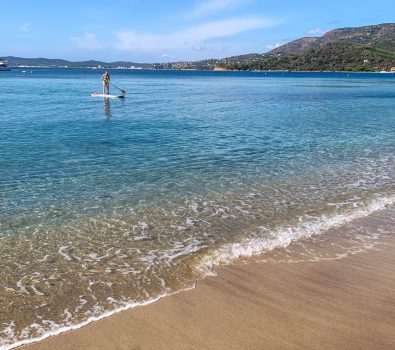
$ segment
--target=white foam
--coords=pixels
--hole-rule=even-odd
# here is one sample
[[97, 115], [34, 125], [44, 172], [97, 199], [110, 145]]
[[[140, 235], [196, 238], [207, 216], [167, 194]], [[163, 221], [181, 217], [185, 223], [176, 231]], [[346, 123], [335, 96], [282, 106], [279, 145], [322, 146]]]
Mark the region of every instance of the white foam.
[[35, 294], [40, 296], [44, 296], [44, 293], [43, 293], [36, 289], [35, 285], [33, 284], [30, 286]]
[[196, 213], [198, 212], [198, 204], [194, 202], [195, 203], [191, 203], [189, 206], [190, 209]]
[[23, 278], [16, 283], [16, 285], [20, 290], [17, 292], [24, 294], [29, 294], [29, 293], [26, 289], [22, 284], [23, 280], [27, 277], [25, 275]]
[[100, 256], [99, 257], [97, 253], [92, 252], [88, 254], [88, 256], [90, 259], [90, 261], [101, 261], [101, 260], [106, 258], [109, 257], [109, 253], [108, 252], [104, 255]]
[[148, 228], [148, 224], [144, 222], [139, 222], [139, 224], [138, 222], [139, 226], [141, 229], [143, 231]]
[[[103, 313], [101, 308], [95, 311], [102, 313], [98, 316], [92, 316], [83, 322], [78, 324], [63, 326], [56, 325], [52, 330], [48, 331], [42, 335], [38, 337], [17, 341], [12, 344], [8, 344], [0, 345], [0, 350], [8, 350], [24, 345], [36, 342], [43, 340], [52, 336], [58, 335], [62, 333], [81, 328], [95, 321], [106, 318], [122, 311], [137, 307], [142, 306], [148, 305], [155, 302], [164, 297], [179, 293], [185, 291], [195, 288], [195, 286], [190, 287], [176, 292], [170, 293], [164, 293], [154, 298], [151, 298], [143, 302], [136, 302], [126, 303], [122, 306], [116, 309], [109, 311]], [[6, 329], [7, 333], [10, 336], [9, 339], [15, 340], [15, 334], [13, 329], [14, 325], [13, 322], [8, 325]], [[26, 328], [34, 328], [42, 330], [43, 329], [39, 324], [34, 324]]]
[[72, 261], [72, 258], [69, 256], [71, 255], [69, 255], [62, 250], [69, 248], [67, 247], [69, 246], [61, 246], [58, 251], [58, 253], [62, 255], [66, 261]]
[[149, 236], [145, 235], [140, 235], [142, 236], [137, 236], [133, 238], [135, 241], [145, 240], [150, 238]]
[[43, 262], [47, 260], [49, 256], [50, 255], [46, 255], [41, 259], [36, 260], [39, 262]]
[[[379, 242], [379, 238], [381, 237], [381, 233], [374, 233], [367, 235], [357, 235], [355, 238], [355, 244], [350, 246], [343, 246], [339, 244], [335, 243], [330, 244], [341, 250], [340, 252], [335, 252], [320, 254], [315, 254], [314, 251], [308, 250], [306, 248], [307, 254], [301, 254], [304, 258], [297, 259], [293, 259], [288, 257], [284, 259], [280, 260], [276, 259], [276, 262], [296, 263], [307, 262], [330, 261], [343, 259], [349, 256], [359, 254], [375, 248]], [[274, 261], [271, 257], [270, 259], [260, 259], [259, 262], [263, 262]], [[348, 242], [353, 242], [353, 239], [348, 239]], [[376, 230], [379, 232], [380, 229]]]
[[252, 214], [250, 212], [246, 210], [239, 206], [235, 206], [235, 210], [236, 209], [245, 214]]
[[[228, 243], [223, 245], [219, 248], [203, 257], [198, 266], [198, 270], [205, 275], [212, 275], [214, 265], [231, 263], [231, 261], [241, 257], [250, 257], [254, 255], [258, 255], [264, 252], [272, 250], [278, 247], [287, 247], [291, 242], [310, 237], [314, 235], [321, 234], [332, 228], [343, 225], [357, 219], [365, 217], [375, 212], [382, 210], [395, 203], [395, 196], [375, 198], [371, 203], [349, 211], [330, 216], [323, 216], [318, 219], [306, 221], [301, 221], [296, 227], [283, 227], [270, 232], [270, 238], [253, 238], [245, 239], [237, 243]], [[261, 227], [264, 232], [266, 228]]]
[[[324, 216], [315, 220], [311, 219], [300, 222], [296, 227], [288, 227], [280, 228], [272, 232], [269, 239], [260, 238], [246, 239], [236, 243], [225, 244], [210, 254], [202, 258], [198, 268], [204, 275], [216, 275], [212, 268], [216, 265], [229, 262], [240, 257], [247, 257], [260, 254], [278, 247], [286, 247], [293, 241], [317, 234], [321, 234], [334, 227], [342, 225], [384, 209], [388, 206], [395, 204], [395, 196], [385, 197], [375, 199], [368, 205], [362, 206], [354, 210], [328, 217]], [[33, 324], [25, 329], [21, 335], [28, 337], [29, 333], [29, 329], [33, 328], [44, 333], [41, 336], [33, 338], [20, 340], [16, 341], [16, 336], [14, 332], [15, 325], [11, 322], [2, 333], [8, 335], [7, 339], [14, 343], [0, 345], [0, 350], [9, 350], [13, 348], [42, 340], [52, 336], [83, 327], [90, 323], [110, 316], [125, 310], [153, 303], [164, 297], [195, 288], [193, 287], [170, 293], [164, 293], [154, 298], [150, 298], [143, 302], [131, 302], [123, 305], [111, 311], [106, 312], [97, 304], [92, 312], [100, 316], [92, 316], [83, 322], [72, 325], [56, 325], [49, 320], [43, 323], [51, 322], [52, 330], [47, 330], [37, 324]], [[194, 252], [197, 247], [196, 241], [192, 243], [196, 243], [184, 247], [184, 251]], [[63, 251], [68, 246], [61, 246], [58, 252], [68, 261], [72, 259]], [[70, 311], [64, 310], [67, 322], [70, 318]], [[176, 258], [175, 254], [166, 258]], [[263, 226], [262, 231], [268, 231]], [[154, 254], [149, 257], [154, 259]], [[22, 287], [22, 283], [17, 287]], [[89, 286], [87, 291], [91, 291]], [[142, 229], [147, 228], [143, 225]]]
[[192, 226], [193, 226], [198, 223], [195, 219], [188, 217], [187, 216], [186, 224]]
[[78, 313], [80, 309], [81, 310], [88, 302], [88, 300], [87, 300], [82, 296], [80, 296], [79, 298], [80, 302], [80, 306], [79, 304], [75, 309], [75, 313]]
[[187, 244], [179, 242], [175, 242], [175, 247], [172, 249], [167, 250], [164, 254], [164, 256], [169, 262], [181, 256], [183, 256], [191, 254], [200, 250], [206, 246], [202, 245], [202, 242], [195, 238], [191, 238], [186, 241], [191, 241], [191, 243]]
[[[7, 325], [2, 332], [4, 334], [9, 338], [7, 339], [15, 339], [15, 335], [14, 331], [15, 325], [14, 321], [13, 321], [8, 324], [4, 324]], [[1, 350], [3, 348], [1, 347], [0, 347]]]
[[68, 323], [69, 321], [72, 317], [72, 316], [71, 312], [67, 309], [65, 309], [63, 314], [65, 317], [65, 322]]
[[182, 231], [186, 230], [186, 227], [185, 226], [177, 225], [170, 225], [170, 227], [178, 229], [176, 230], [178, 231]]

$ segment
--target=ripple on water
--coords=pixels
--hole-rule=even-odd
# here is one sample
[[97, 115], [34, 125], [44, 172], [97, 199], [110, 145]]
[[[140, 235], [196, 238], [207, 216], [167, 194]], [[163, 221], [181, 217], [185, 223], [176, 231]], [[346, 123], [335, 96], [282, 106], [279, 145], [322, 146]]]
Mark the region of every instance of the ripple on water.
[[[276, 259], [291, 262], [322, 259], [336, 259], [377, 246], [378, 236], [387, 234], [386, 223], [371, 232], [358, 224], [361, 217], [391, 205], [395, 191], [393, 79], [368, 75], [348, 77], [338, 74], [277, 74], [177, 72], [114, 72], [114, 76], [133, 98], [120, 101], [93, 100], [87, 94], [101, 77], [91, 70], [43, 70], [36, 71], [29, 79], [21, 78], [16, 70], [7, 75], [7, 84], [0, 84], [0, 203], [0, 348], [82, 325], [121, 309], [152, 302], [163, 296], [191, 287], [217, 264], [288, 245], [290, 250], [275, 249]], [[346, 224], [348, 235], [338, 241], [335, 227]], [[260, 259], [269, 260], [272, 255], [265, 254]], [[21, 91], [17, 96], [9, 91]]]

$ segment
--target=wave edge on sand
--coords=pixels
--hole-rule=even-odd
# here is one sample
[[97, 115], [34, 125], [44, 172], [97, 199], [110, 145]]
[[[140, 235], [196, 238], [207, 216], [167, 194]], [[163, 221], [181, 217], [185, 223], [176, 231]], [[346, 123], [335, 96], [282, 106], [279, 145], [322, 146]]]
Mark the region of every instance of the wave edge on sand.
[[[324, 215], [318, 219], [302, 222], [295, 227], [284, 227], [268, 233], [273, 238], [269, 239], [258, 238], [254, 239], [246, 239], [238, 243], [225, 244], [201, 257], [196, 267], [203, 277], [216, 275], [214, 268], [219, 265], [228, 264], [237, 259], [259, 255], [277, 248], [285, 248], [295, 241], [307, 238], [324, 233], [331, 229], [368, 216], [372, 214], [386, 209], [395, 204], [395, 195], [375, 198], [369, 203], [354, 210], [348, 210], [347, 212], [330, 216]], [[138, 302], [126, 303], [122, 306], [97, 316], [93, 316], [78, 324], [56, 327], [36, 338], [26, 339], [7, 344], [0, 345], [0, 350], [8, 350], [25, 345], [38, 342], [56, 335], [81, 328], [91, 323], [111, 316], [126, 310], [151, 304], [165, 297], [193, 289], [195, 285], [191, 287], [172, 292], [162, 294], [156, 297], [147, 300], [143, 302]], [[265, 231], [264, 226], [261, 231]]]

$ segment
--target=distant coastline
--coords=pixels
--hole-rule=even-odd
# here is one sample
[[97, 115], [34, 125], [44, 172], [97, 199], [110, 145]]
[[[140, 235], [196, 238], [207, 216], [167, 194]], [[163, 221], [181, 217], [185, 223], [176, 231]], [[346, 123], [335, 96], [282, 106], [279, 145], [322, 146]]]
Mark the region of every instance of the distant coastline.
[[11, 67], [26, 68], [36, 68], [40, 67], [51, 68], [129, 69], [134, 70], [146, 69], [151, 70], [187, 70], [222, 71], [295, 71], [312, 72], [316, 71], [353, 72], [395, 72], [395, 22], [354, 28], [343, 28], [335, 29], [320, 37], [309, 37], [297, 39], [265, 53], [252, 53], [218, 59], [207, 59], [195, 61], [183, 61], [160, 63], [138, 63], [127, 61], [108, 62], [93, 60], [74, 62], [62, 59], [34, 58], [26, 58], [10, 56], [5, 57]]
[[187, 69], [177, 68], [163, 68], [141, 67], [137, 68], [117, 67], [94, 67], [76, 66], [72, 67], [58, 66], [45, 66], [27, 65], [22, 66], [10, 66], [10, 70], [21, 69], [19, 70], [28, 69], [82, 69], [97, 70], [104, 69], [125, 71], [178, 71], [211, 72], [236, 72], [267, 73], [346, 73], [350, 74], [357, 73], [376, 74], [381, 73], [390, 74], [394, 74], [395, 70], [389, 71], [357, 71], [335, 70], [251, 70], [229, 69], [224, 68], [218, 69], [207, 69], [191, 68]]

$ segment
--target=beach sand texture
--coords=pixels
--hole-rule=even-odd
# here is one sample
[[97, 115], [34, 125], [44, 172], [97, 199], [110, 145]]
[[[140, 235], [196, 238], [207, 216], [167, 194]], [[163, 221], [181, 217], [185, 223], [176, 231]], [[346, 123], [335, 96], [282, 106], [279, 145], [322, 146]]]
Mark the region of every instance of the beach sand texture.
[[248, 260], [242, 260], [230, 266], [222, 266], [217, 269], [218, 277], [210, 277], [199, 283], [195, 289], [170, 296], [150, 305], [129, 310], [91, 324], [81, 329], [62, 334], [21, 348], [25, 350], [114, 349], [120, 350], [155, 349], [395, 349], [395, 242], [393, 209], [389, 211], [356, 221], [353, 225], [379, 231], [381, 235], [376, 242], [366, 249], [339, 254], [339, 248], [351, 243], [347, 236], [347, 228], [337, 228], [314, 240], [293, 244], [286, 250], [279, 250]]

